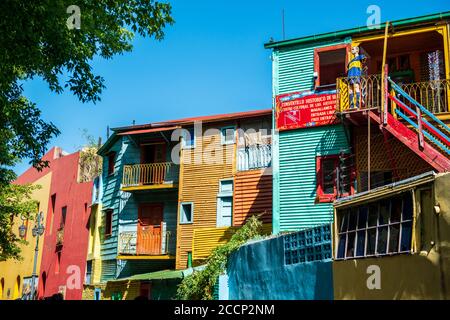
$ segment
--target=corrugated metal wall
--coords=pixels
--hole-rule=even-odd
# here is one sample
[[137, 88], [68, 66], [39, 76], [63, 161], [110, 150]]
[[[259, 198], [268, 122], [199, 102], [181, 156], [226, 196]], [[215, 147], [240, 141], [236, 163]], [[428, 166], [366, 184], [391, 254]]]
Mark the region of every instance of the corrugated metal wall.
[[309, 44], [300, 46], [284, 48], [273, 52], [273, 89], [275, 95], [297, 91], [313, 90], [314, 84], [313, 71], [314, 73], [314, 49], [321, 47], [335, 45], [345, 43], [350, 43], [350, 39], [343, 41], [338, 41], [323, 43], [318, 43], [313, 45]]
[[[194, 261], [205, 260], [217, 246], [225, 244], [229, 241], [234, 234], [241, 227], [221, 227], [217, 228], [198, 228], [194, 229], [193, 236], [192, 246], [193, 258]], [[267, 235], [271, 234], [272, 227], [273, 226], [269, 223], [263, 224], [261, 230], [262, 234]]]
[[[220, 131], [207, 133], [196, 136], [196, 147], [193, 149], [186, 149], [182, 150], [182, 167], [180, 171], [179, 202], [194, 202], [193, 224], [178, 224], [177, 237], [176, 269], [181, 269], [187, 267], [187, 260], [188, 252], [192, 251], [193, 228], [214, 227], [216, 226], [217, 195], [219, 190], [219, 179], [233, 178], [233, 171], [235, 159], [235, 145], [221, 145]], [[208, 125], [203, 126], [203, 134], [207, 129], [214, 128], [218, 128], [228, 125], [232, 125], [235, 123], [229, 122], [224, 124]], [[210, 161], [213, 156], [217, 160], [216, 163], [205, 163], [205, 161]], [[221, 150], [221, 154], [216, 153], [211, 150]], [[196, 159], [202, 159], [204, 161], [196, 163]]]
[[272, 223], [272, 178], [271, 169], [240, 171], [235, 174], [234, 210], [233, 215], [233, 226], [240, 226], [244, 224], [245, 220], [253, 215], [257, 215], [266, 212], [261, 218], [264, 223]]
[[193, 245], [192, 249], [194, 261], [206, 259], [210, 254], [217, 246], [222, 245], [228, 242], [236, 231], [238, 229], [235, 227], [223, 227], [217, 228], [199, 228], [194, 230], [193, 235]]
[[280, 202], [274, 204], [274, 215], [278, 215], [279, 225], [279, 231], [296, 230], [332, 222], [333, 218], [333, 210], [332, 203], [316, 203], [316, 156], [323, 155], [338, 154], [341, 149], [346, 149], [348, 145], [342, 124], [308, 129], [295, 130], [280, 132], [279, 137], [279, 183], [278, 187]]
[[[334, 127], [321, 127], [317, 128], [288, 131], [280, 133], [274, 131], [272, 148], [273, 166], [273, 232], [277, 233], [283, 230], [293, 230], [327, 222], [332, 218], [332, 210], [330, 204], [321, 204], [315, 205], [315, 156], [317, 145], [328, 129], [332, 129], [328, 135], [338, 135], [335, 139], [335, 145], [328, 143], [329, 147], [339, 149], [347, 144], [342, 128], [338, 130]], [[274, 50], [273, 55], [272, 73], [273, 83], [273, 96], [281, 94], [299, 91], [308, 91], [314, 89], [314, 48], [336, 45], [351, 42], [350, 38], [344, 40], [301, 45]], [[311, 213], [307, 207], [311, 207]], [[275, 119], [273, 121], [275, 127]]]

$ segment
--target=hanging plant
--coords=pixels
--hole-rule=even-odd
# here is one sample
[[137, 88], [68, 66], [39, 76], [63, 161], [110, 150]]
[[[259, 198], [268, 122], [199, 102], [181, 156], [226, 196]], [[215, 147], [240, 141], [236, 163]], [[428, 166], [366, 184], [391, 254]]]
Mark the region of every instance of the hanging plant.
[[228, 259], [230, 255], [249, 240], [261, 237], [262, 233], [262, 223], [256, 216], [252, 216], [242, 228], [238, 229], [229, 242], [214, 249], [206, 261], [205, 268], [199, 271], [195, 271], [190, 275], [183, 279], [178, 288], [176, 298], [182, 300], [212, 300], [213, 298], [214, 287], [219, 276], [225, 271]]

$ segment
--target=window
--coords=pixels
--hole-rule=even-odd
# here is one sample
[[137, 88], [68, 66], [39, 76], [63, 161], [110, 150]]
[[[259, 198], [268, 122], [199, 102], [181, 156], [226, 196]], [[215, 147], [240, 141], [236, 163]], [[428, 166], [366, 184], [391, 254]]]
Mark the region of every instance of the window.
[[110, 236], [112, 233], [112, 222], [113, 210], [111, 209], [109, 209], [105, 211], [105, 228], [104, 233], [105, 231], [105, 236]]
[[222, 227], [231, 226], [232, 224], [233, 197], [233, 179], [225, 179], [220, 181], [219, 182], [219, 191], [217, 205], [217, 220], [216, 227]]
[[326, 47], [320, 48], [316, 48], [314, 56], [314, 68], [317, 75], [315, 85], [317, 89], [326, 89], [335, 88], [336, 80], [337, 78], [346, 76], [346, 59], [347, 55], [348, 45], [337, 45], [335, 46]]
[[192, 202], [188, 202], [184, 203], [181, 203], [180, 208], [180, 223], [183, 224], [192, 223], [193, 221], [193, 206], [194, 206]]
[[23, 221], [23, 225], [25, 226], [25, 231], [24, 235], [23, 240], [27, 240], [28, 230], [29, 223], [29, 219], [28, 218]]
[[[341, 156], [337, 155], [323, 156], [316, 157], [317, 185], [317, 196], [319, 202], [333, 202], [338, 195], [342, 197], [353, 193], [354, 191], [353, 183], [354, 179], [354, 173], [353, 166], [351, 162], [352, 156], [347, 154]], [[340, 165], [343, 172], [339, 173], [340, 176], [338, 189], [338, 172]]]
[[222, 145], [233, 144], [235, 143], [235, 135], [236, 129], [233, 125], [232, 127], [227, 127], [221, 128], [221, 143]]
[[108, 175], [110, 175], [114, 173], [115, 172], [115, 168], [116, 152], [110, 152], [108, 156]]
[[387, 255], [410, 252], [411, 248], [412, 222], [413, 213], [412, 196], [410, 192], [389, 199], [385, 199], [355, 207], [347, 209], [338, 210], [338, 243], [336, 253], [337, 259], [344, 259]]
[[182, 141], [182, 147], [185, 149], [195, 148], [196, 141], [195, 132], [194, 128], [188, 128], [190, 129], [185, 129], [183, 130]]
[[67, 210], [67, 206], [63, 206], [65, 207], [62, 207], [61, 216], [60, 229], [64, 228], [66, 221]]
[[94, 295], [94, 300], [101, 300], [101, 289], [99, 288], [95, 288]]
[[92, 267], [92, 260], [88, 261], [87, 260], [86, 266], [86, 270], [85, 279], [84, 283], [87, 284], [91, 284]]
[[3, 299], [4, 289], [4, 278], [1, 278], [0, 283], [0, 299]]
[[57, 275], [60, 271], [61, 259], [61, 252], [57, 252], [56, 255], [55, 272]]
[[56, 194], [53, 194], [51, 197], [51, 214], [50, 225], [49, 232], [50, 236], [52, 234], [54, 219], [56, 208]]

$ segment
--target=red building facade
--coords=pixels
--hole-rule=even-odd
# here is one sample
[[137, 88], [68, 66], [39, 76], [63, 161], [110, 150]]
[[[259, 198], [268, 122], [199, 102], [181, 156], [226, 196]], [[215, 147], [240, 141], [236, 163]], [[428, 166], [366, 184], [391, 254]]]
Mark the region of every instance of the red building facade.
[[89, 234], [89, 219], [92, 194], [92, 182], [79, 183], [79, 167], [80, 151], [72, 154], [64, 154], [60, 148], [54, 147], [42, 158], [49, 161], [49, 167], [39, 173], [32, 167], [18, 179], [16, 183], [29, 180], [30, 176], [39, 175], [45, 175], [51, 170], [52, 174], [47, 216], [45, 223], [45, 232], [43, 236], [43, 249], [40, 269], [38, 289], [38, 298], [48, 297], [61, 292], [66, 300], [81, 300], [86, 266], [86, 256]]

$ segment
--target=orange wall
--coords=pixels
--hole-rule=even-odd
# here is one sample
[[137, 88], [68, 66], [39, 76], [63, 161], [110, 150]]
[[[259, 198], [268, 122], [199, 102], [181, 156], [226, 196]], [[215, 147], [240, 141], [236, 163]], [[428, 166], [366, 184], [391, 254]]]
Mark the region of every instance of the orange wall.
[[[181, 156], [182, 166], [181, 164], [179, 191], [179, 204], [182, 202], [194, 202], [193, 224], [179, 224], [179, 205], [178, 209], [177, 245], [176, 262], [176, 268], [181, 269], [186, 268], [188, 252], [192, 250], [193, 228], [216, 227], [217, 195], [219, 191], [219, 179], [233, 178], [233, 173], [235, 166], [235, 144], [221, 145], [221, 140], [220, 133], [216, 132], [196, 137], [196, 147], [193, 149], [183, 149]], [[203, 134], [207, 129], [214, 128], [219, 128], [235, 124], [228, 121], [228, 123], [203, 125]], [[211, 160], [211, 156], [217, 159], [216, 163], [205, 163], [205, 161]], [[202, 163], [196, 163], [194, 159], [202, 159]], [[213, 152], [210, 150], [217, 150], [218, 152]]]
[[233, 226], [240, 226], [244, 224], [246, 219], [251, 217], [253, 215], [264, 213], [261, 218], [264, 223], [271, 223], [272, 217], [272, 175], [268, 173], [269, 169], [264, 170], [254, 170], [237, 172], [235, 175], [234, 210], [233, 215]]

